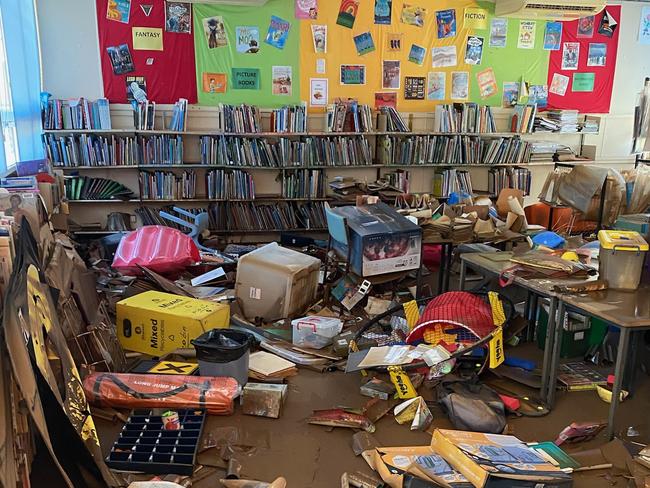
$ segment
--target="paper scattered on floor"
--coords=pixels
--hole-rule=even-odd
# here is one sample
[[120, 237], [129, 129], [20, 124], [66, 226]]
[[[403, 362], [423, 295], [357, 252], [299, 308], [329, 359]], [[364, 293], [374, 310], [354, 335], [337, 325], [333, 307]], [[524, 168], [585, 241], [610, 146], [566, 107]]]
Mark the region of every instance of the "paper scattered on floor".
[[413, 349], [411, 346], [400, 345], [394, 346], [371, 347], [366, 356], [359, 364], [360, 369], [380, 366], [393, 366], [407, 364], [413, 360], [409, 358], [409, 354]]
[[429, 426], [433, 419], [433, 417], [424, 399], [420, 396], [406, 401], [396, 406], [394, 410], [394, 414], [396, 421], [400, 424], [405, 424], [411, 421], [411, 430], [424, 430]]

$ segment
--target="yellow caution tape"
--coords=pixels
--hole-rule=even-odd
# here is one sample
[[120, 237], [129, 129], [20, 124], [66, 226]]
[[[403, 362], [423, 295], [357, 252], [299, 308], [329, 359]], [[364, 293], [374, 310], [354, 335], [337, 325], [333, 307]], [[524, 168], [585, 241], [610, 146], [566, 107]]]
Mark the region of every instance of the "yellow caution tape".
[[417, 393], [410, 379], [400, 366], [394, 366], [388, 368], [391, 380], [396, 389], [398, 398], [403, 399], [409, 399], [417, 397]]

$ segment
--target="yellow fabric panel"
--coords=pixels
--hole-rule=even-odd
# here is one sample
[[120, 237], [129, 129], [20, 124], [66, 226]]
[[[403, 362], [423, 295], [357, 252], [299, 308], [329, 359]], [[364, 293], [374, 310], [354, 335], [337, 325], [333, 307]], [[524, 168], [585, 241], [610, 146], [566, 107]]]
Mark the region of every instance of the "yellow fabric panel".
[[[374, 96], [375, 92], [394, 91], [398, 93], [397, 101], [399, 110], [405, 112], [433, 111], [436, 104], [444, 102], [423, 100], [404, 100], [404, 76], [415, 76], [426, 77], [429, 72], [442, 71], [447, 73], [446, 96], [451, 94], [451, 71], [467, 71], [472, 86], [472, 69], [464, 61], [466, 38], [473, 32], [463, 26], [464, 8], [478, 6], [477, 2], [470, 0], [406, 0], [393, 0], [391, 25], [374, 25], [374, 0], [361, 0], [354, 27], [350, 29], [336, 24], [340, 4], [340, 0], [320, 0], [319, 5], [318, 20], [300, 21], [301, 99], [309, 100], [310, 78], [329, 78], [329, 103], [338, 98], [355, 98], [361, 103], [374, 107]], [[457, 36], [446, 39], [437, 39], [436, 11], [456, 8]], [[383, 60], [401, 60], [401, 86], [399, 90], [383, 90], [381, 77]], [[456, 44], [459, 65], [448, 68], [432, 68], [431, 47], [448, 46]], [[362, 64], [366, 66], [366, 85], [340, 85], [340, 68], [341, 64]], [[424, 28], [401, 23], [401, 14], [404, 3], [427, 8]], [[311, 24], [328, 25], [327, 54], [314, 53], [311, 29]], [[377, 50], [362, 57], [357, 54], [353, 37], [365, 32], [371, 32]], [[412, 44], [428, 49], [422, 67], [407, 60]], [[388, 33], [402, 33], [402, 52], [387, 52]], [[326, 61], [326, 74], [316, 74], [316, 59], [323, 57]], [[325, 110], [317, 108], [312, 111]]]

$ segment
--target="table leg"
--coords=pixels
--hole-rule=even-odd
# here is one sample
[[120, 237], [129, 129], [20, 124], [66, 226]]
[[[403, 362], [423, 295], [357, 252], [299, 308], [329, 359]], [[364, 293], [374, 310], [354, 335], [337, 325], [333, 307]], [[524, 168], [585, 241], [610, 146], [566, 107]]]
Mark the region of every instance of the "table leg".
[[559, 301], [558, 312], [559, 321], [556, 321], [555, 328], [555, 334], [550, 367], [549, 373], [548, 398], [548, 405], [550, 409], [554, 406], [556, 394], [556, 385], [560, 359], [563, 328], [565, 311], [565, 302]]
[[546, 334], [542, 372], [542, 383], [540, 395], [542, 399], [546, 400], [548, 397], [548, 388], [550, 372], [550, 366], [552, 354], [552, 350], [554, 341], [555, 325], [556, 309], [558, 300], [554, 297], [550, 297], [549, 313]]
[[607, 433], [607, 440], [613, 440], [615, 429], [615, 417], [616, 411], [619, 401], [620, 392], [622, 388], [623, 379], [628, 351], [631, 329], [621, 327], [617, 355], [615, 370], [615, 378], [612, 393], [612, 399], [609, 411]]
[[422, 290], [421, 292], [422, 286], [422, 263], [420, 263], [420, 265], [417, 271], [416, 278], [416, 299], [417, 299], [421, 298], [422, 294]]
[[466, 275], [467, 268], [466, 261], [461, 258], [460, 274], [459, 283], [459, 289], [460, 291], [464, 291], [465, 287]]
[[528, 342], [532, 342], [534, 339], [537, 326], [538, 309], [539, 301], [539, 297], [536, 293], [532, 293], [531, 300], [531, 315], [528, 329], [527, 340]]
[[448, 243], [446, 272], [444, 278], [444, 292], [448, 292], [450, 285], [449, 286], [452, 266], [453, 260], [453, 244]]
[[447, 249], [447, 245], [443, 243], [441, 246], [441, 250], [440, 263], [438, 273], [438, 296], [444, 292], [443, 287], [444, 289], [444, 277], [447, 259], [446, 257]]

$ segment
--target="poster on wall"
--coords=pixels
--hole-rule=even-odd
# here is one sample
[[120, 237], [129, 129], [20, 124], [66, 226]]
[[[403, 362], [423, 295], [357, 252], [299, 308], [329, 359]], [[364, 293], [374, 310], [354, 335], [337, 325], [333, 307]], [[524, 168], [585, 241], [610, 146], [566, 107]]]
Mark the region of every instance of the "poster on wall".
[[598, 30], [599, 34], [603, 35], [610, 38], [612, 37], [618, 25], [617, 21], [609, 10], [605, 9], [599, 25], [599, 29]]
[[342, 64], [340, 67], [340, 85], [366, 85], [366, 66], [354, 64], [355, 65], [347, 64]]
[[494, 71], [492, 68], [488, 68], [478, 73], [477, 74], [477, 79], [479, 90], [479, 94], [482, 99], [490, 97], [497, 94], [498, 90], [497, 84]]
[[375, 51], [375, 45], [372, 36], [370, 32], [365, 32], [353, 37], [353, 39], [358, 55], [361, 56]]
[[503, 85], [502, 108], [510, 108], [517, 104], [519, 99], [519, 94], [520, 84], [517, 82], [504, 82]]
[[311, 25], [312, 37], [313, 45], [315, 53], [327, 53], [327, 32], [328, 28], [327, 25]]
[[507, 40], [508, 20], [505, 18], [492, 18], [490, 26], [490, 37], [489, 46], [492, 48], [505, 48], [507, 44]]
[[446, 72], [429, 72], [427, 80], [427, 99], [434, 101], [440, 101], [445, 100], [446, 96]]
[[519, 28], [518, 43], [517, 47], [520, 49], [534, 49], [536, 33], [536, 21], [521, 20], [519, 24]]
[[203, 92], [212, 94], [219, 93], [225, 93], [227, 89], [227, 77], [226, 73], [219, 73], [204, 72], [202, 75], [202, 88]]
[[466, 100], [469, 96], [469, 72], [452, 72], [451, 77], [451, 99], [456, 100]]
[[271, 18], [267, 34], [265, 40], [266, 43], [281, 50], [284, 49], [289, 33], [290, 23], [279, 17], [273, 15]]
[[562, 22], [547, 21], [545, 26], [544, 43], [543, 50], [560, 51], [563, 28]]
[[291, 96], [292, 92], [292, 66], [272, 66], [272, 95]]
[[375, 0], [374, 13], [374, 23], [378, 25], [391, 25], [392, 9], [392, 0]]
[[109, 46], [107, 49], [107, 53], [109, 57], [114, 75], [120, 75], [132, 72], [135, 70], [133, 59], [130, 52], [128, 44], [122, 44], [117, 46]]
[[646, 45], [650, 45], [650, 6], [642, 8], [640, 17], [639, 36], [639, 43]]
[[549, 93], [555, 94], [561, 96], [565, 96], [566, 92], [567, 92], [568, 86], [570, 80], [568, 76], [563, 75], [559, 73], [554, 73], [551, 84], [549, 88]]
[[413, 77], [407, 76], [406, 78], [405, 76], [404, 97], [407, 100], [425, 100], [426, 82], [426, 77]]
[[321, 74], [325, 74], [326, 72], [326, 61], [324, 58], [320, 58], [316, 60], [316, 73]]
[[444, 68], [445, 67], [453, 67], [457, 65], [457, 50], [455, 45], [448, 46], [436, 47], [432, 48], [432, 67]]
[[578, 19], [577, 26], [577, 32], [576, 34], [578, 38], [592, 38], [594, 33], [595, 21], [595, 16], [591, 16], [583, 17]]
[[238, 53], [255, 54], [259, 52], [260, 34], [258, 26], [236, 26], [235, 32], [236, 42], [236, 49]]
[[134, 50], [148, 50], [163, 51], [163, 32], [162, 28], [134, 27], [132, 29], [132, 42]]
[[191, 34], [192, 30], [191, 3], [187, 2], [177, 2], [167, 1], [165, 4], [165, 31], [172, 33]]
[[401, 22], [405, 24], [414, 26], [419, 27], [423, 27], [425, 22], [426, 14], [426, 9], [422, 7], [418, 6], [413, 6], [408, 4], [404, 4], [401, 14]]
[[578, 68], [579, 57], [580, 49], [580, 43], [576, 42], [566, 42], [563, 44], [562, 63], [562, 70], [577, 70]]
[[402, 48], [402, 44], [403, 34], [399, 33], [389, 33], [387, 36], [387, 52], [400, 52]]
[[463, 24], [465, 28], [471, 29], [482, 30], [487, 30], [487, 23], [488, 13], [485, 9], [477, 7], [466, 7], [464, 11], [464, 20]]
[[572, 90], [574, 92], [593, 92], [595, 83], [595, 73], [573, 73]]
[[379, 110], [383, 107], [397, 108], [397, 93], [393, 92], [375, 92], [375, 109]]
[[382, 67], [382, 89], [400, 89], [400, 84], [401, 76], [400, 61], [396, 60], [384, 60]]
[[242, 90], [260, 90], [260, 70], [256, 68], [232, 68], [232, 88]]
[[482, 60], [483, 50], [484, 38], [476, 36], [468, 36], [466, 43], [465, 56], [465, 63], [471, 65], [480, 65]]
[[123, 23], [127, 23], [129, 22], [131, 7], [131, 0], [108, 0], [106, 13], [106, 17], [108, 20], [115, 21]]
[[437, 35], [438, 39], [450, 38], [456, 36], [456, 16], [455, 9], [446, 9], [448, 10], [437, 11], [436, 13]]
[[587, 66], [591, 67], [594, 66], [599, 66], [601, 67], [606, 66], [607, 54], [607, 44], [603, 43], [590, 43], [588, 53]]
[[227, 46], [228, 44], [223, 17], [219, 16], [213, 16], [215, 17], [204, 18], [202, 21], [204, 32], [209, 49], [213, 49]]
[[316, 107], [323, 107], [327, 106], [328, 102], [328, 79], [324, 78], [310, 78], [310, 105]]
[[318, 18], [318, 0], [295, 0], [295, 17], [302, 20], [309, 19], [314, 20]]
[[359, 5], [359, 0], [341, 0], [339, 11], [337, 18], [337, 24], [351, 29], [354, 25], [358, 11]]
[[529, 95], [528, 102], [531, 104], [536, 104], [539, 109], [543, 109], [547, 108], [548, 104], [548, 85], [531, 85], [529, 89]]
[[413, 44], [411, 47], [408, 58], [409, 61], [418, 65], [422, 65], [426, 54], [426, 48]]
[[125, 80], [127, 96], [127, 101], [130, 102], [135, 101], [141, 103], [147, 101], [146, 85], [146, 81], [145, 77], [141, 76], [127, 76]]

